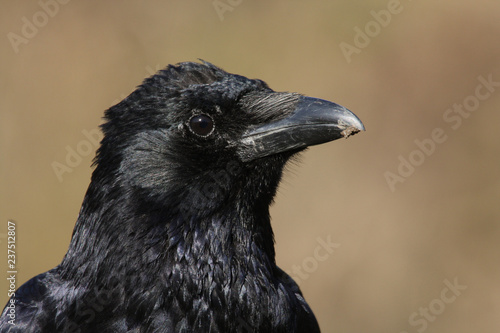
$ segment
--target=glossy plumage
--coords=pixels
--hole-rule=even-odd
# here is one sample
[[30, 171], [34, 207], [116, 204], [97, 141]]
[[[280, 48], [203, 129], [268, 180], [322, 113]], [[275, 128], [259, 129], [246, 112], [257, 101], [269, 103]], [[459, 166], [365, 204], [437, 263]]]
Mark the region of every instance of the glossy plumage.
[[[170, 66], [149, 78], [130, 95], [105, 113], [104, 136], [95, 160], [95, 169], [78, 218], [68, 252], [59, 266], [30, 280], [16, 291], [16, 326], [9, 325], [5, 310], [1, 317], [0, 332], [308, 332], [319, 332], [318, 323], [295, 282], [276, 265], [269, 210], [285, 165], [291, 156], [311, 145], [333, 140], [363, 130], [362, 124], [352, 113], [333, 103], [305, 98], [298, 94], [273, 92], [264, 82], [228, 73], [207, 62]], [[319, 108], [311, 117], [310, 104], [311, 100]]]

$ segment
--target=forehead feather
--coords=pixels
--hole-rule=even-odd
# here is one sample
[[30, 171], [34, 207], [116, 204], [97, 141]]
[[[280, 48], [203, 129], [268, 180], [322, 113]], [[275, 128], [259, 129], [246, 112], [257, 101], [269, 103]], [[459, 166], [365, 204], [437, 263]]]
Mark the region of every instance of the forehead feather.
[[229, 74], [221, 80], [215, 81], [208, 84], [193, 84], [182, 91], [182, 96], [194, 100], [220, 102], [236, 101], [241, 95], [250, 91], [259, 89], [260, 83], [259, 81], [249, 79], [238, 75]]

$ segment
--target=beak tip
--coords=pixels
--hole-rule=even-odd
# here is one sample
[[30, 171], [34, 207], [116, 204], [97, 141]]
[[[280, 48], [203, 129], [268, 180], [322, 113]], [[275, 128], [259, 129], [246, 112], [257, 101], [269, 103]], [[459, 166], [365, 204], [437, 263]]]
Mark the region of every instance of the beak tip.
[[348, 128], [344, 129], [341, 133], [342, 136], [346, 139], [360, 132], [361, 131], [365, 131], [365, 130], [364, 126], [357, 127], [355, 126], [349, 126]]
[[347, 116], [345, 120], [341, 122], [343, 126], [344, 125], [347, 125], [344, 130], [342, 130], [340, 134], [345, 138], [347, 138], [360, 132], [365, 130], [364, 124], [361, 121], [355, 114], [350, 111], [346, 109], [345, 108], [346, 116]]

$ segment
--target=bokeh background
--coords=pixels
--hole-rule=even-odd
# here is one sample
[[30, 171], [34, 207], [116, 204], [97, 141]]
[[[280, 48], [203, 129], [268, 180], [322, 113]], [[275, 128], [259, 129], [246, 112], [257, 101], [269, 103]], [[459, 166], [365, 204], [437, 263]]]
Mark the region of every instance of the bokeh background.
[[[265, 80], [274, 90], [297, 92], [338, 102], [355, 112], [364, 121], [367, 131], [351, 138], [311, 148], [303, 154], [300, 162], [289, 166], [272, 211], [279, 266], [295, 275], [324, 332], [500, 332], [500, 139], [500, 84], [479, 88], [482, 100], [474, 99], [481, 78], [500, 83], [500, 2], [495, 0], [403, 1], [268, 1], [227, 0], [122, 2], [66, 1], [2, 1], [0, 11], [0, 187], [0, 272], [6, 272], [6, 247], [7, 219], [17, 222], [17, 285], [57, 265], [65, 253], [92, 170], [91, 163], [96, 147], [83, 133], [94, 133], [101, 121], [103, 111], [131, 92], [145, 77], [169, 64], [203, 58], [231, 72]], [[437, 128], [445, 138], [428, 154], [420, 153], [415, 140], [427, 142]], [[467, 103], [470, 110], [452, 122], [444, 120], [451, 107]], [[7, 279], [0, 279], [0, 303], [7, 302]], [[398, 167], [405, 176], [391, 186], [387, 180], [388, 172], [398, 176]], [[327, 256], [317, 247], [326, 242], [337, 244]], [[55, 162], [72, 170], [57, 177], [53, 167]], [[400, 167], [401, 161], [410, 159], [417, 164], [413, 170]], [[69, 150], [81, 151], [69, 166], [66, 160]], [[462, 286], [455, 293], [445, 290], [450, 283]], [[340, 46], [349, 47], [358, 48], [347, 56]], [[356, 36], [368, 27], [369, 38]]]

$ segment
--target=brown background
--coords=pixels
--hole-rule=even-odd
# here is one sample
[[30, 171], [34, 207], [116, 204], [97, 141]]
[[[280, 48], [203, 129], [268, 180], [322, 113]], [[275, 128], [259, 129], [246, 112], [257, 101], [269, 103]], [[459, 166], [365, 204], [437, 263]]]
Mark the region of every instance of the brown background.
[[[402, 12], [392, 15], [390, 23], [373, 33], [370, 43], [347, 62], [339, 45], [343, 42], [354, 45], [355, 28], [374, 27], [371, 12], [385, 9], [391, 1], [231, 1], [232, 11], [224, 12], [221, 20], [211, 0], [201, 1], [126, 1], [122, 2], [74, 1], [59, 6], [52, 18], [15, 51], [7, 34], [21, 35], [25, 17], [30, 21], [43, 10], [39, 2], [5, 1], [0, 5], [0, 176], [0, 246], [5, 254], [7, 218], [17, 221], [18, 284], [57, 265], [65, 254], [84, 193], [89, 181], [93, 151], [59, 181], [52, 168], [53, 161], [65, 164], [67, 149], [85, 148], [83, 130], [91, 131], [99, 125], [104, 110], [133, 90], [152, 71], [173, 63], [203, 58], [231, 72], [265, 80], [274, 90], [288, 90], [335, 101], [354, 111], [364, 122], [368, 131], [354, 137], [312, 148], [302, 155], [301, 163], [290, 165], [272, 210], [279, 266], [286, 270], [307, 263], [308, 276], [301, 283], [304, 294], [315, 312], [324, 332], [500, 332], [500, 217], [499, 126], [500, 86], [455, 130], [442, 118], [448, 108], [473, 96], [480, 76], [500, 82], [500, 3], [496, 1], [401, 1]], [[396, 173], [401, 157], [417, 156], [415, 140], [428, 139], [435, 128], [441, 128], [447, 137], [403, 183], [397, 183], [392, 192], [383, 173]], [[445, 279], [468, 287], [442, 310], [439, 306]], [[431, 304], [440, 314], [426, 324], [411, 325], [408, 317]], [[323, 261], [314, 260], [315, 248], [328, 237], [340, 246]], [[7, 302], [7, 281], [0, 282], [0, 303]], [[0, 260], [0, 272], [6, 272], [6, 254]]]

